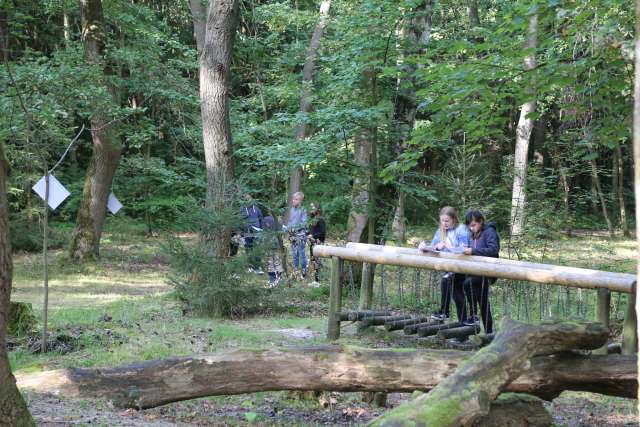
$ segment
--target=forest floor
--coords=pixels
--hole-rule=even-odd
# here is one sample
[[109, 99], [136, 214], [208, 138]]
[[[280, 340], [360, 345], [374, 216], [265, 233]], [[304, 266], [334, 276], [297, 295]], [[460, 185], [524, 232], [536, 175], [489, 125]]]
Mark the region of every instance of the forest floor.
[[[328, 293], [326, 284], [314, 289], [301, 282], [286, 291], [286, 310], [270, 314], [234, 320], [215, 319], [185, 315], [179, 302], [173, 298], [168, 279], [169, 267], [162, 250], [163, 240], [159, 238], [145, 238], [139, 228], [110, 228], [103, 241], [101, 261], [80, 267], [65, 262], [62, 251], [51, 251], [49, 323], [52, 335], [64, 343], [59, 351], [43, 355], [31, 353], [29, 346], [37, 339], [24, 337], [13, 340], [9, 358], [16, 373], [36, 372], [65, 367], [108, 367], [139, 361], [247, 346], [274, 347], [325, 342], [326, 316]], [[69, 425], [169, 426], [175, 425], [357, 425], [365, 423], [386, 410], [363, 402], [361, 393], [326, 393], [318, 397], [286, 392], [270, 392], [206, 398], [170, 404], [158, 408], [141, 411], [116, 409], [107, 400], [69, 399], [30, 392], [25, 394], [30, 409], [38, 425], [52, 426]], [[618, 239], [611, 241], [594, 235], [561, 240], [553, 245], [530, 248], [524, 256], [531, 259], [627, 272], [635, 271], [635, 244], [632, 240]], [[586, 393], [566, 392], [547, 406], [558, 424], [565, 426], [614, 426], [637, 425], [637, 401]], [[15, 276], [12, 300], [31, 302], [37, 315], [41, 316], [42, 294], [42, 271], [40, 255], [20, 253], [15, 256]], [[372, 347], [433, 347], [435, 343], [378, 331], [359, 337], [353, 325], [347, 325], [343, 330], [342, 342]], [[410, 397], [404, 394], [391, 394], [388, 401], [393, 407]]]

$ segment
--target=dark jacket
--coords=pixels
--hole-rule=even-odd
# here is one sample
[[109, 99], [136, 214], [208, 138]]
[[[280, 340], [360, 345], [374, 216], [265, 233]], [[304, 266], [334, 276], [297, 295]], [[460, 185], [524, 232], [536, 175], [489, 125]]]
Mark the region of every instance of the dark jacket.
[[244, 219], [245, 229], [244, 231], [250, 235], [256, 232], [252, 227], [261, 228], [262, 224], [263, 215], [259, 207], [255, 204], [251, 204], [250, 206], [242, 207], [240, 211], [241, 215]]
[[324, 218], [320, 217], [314, 217], [311, 221], [312, 224], [310, 229], [310, 233], [313, 239], [318, 241], [324, 243], [326, 236], [326, 224]]
[[472, 235], [471, 248], [472, 246], [472, 255], [474, 255], [499, 258], [500, 240], [496, 230], [496, 223], [492, 221], [485, 223], [483, 229], [476, 236]]

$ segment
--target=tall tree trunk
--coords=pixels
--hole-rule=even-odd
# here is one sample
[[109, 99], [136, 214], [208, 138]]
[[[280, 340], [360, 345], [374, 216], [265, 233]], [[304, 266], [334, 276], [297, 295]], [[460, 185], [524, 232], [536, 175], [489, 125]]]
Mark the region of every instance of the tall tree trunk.
[[193, 26], [193, 31], [198, 55], [201, 55], [205, 42], [205, 34], [207, 14], [207, 0], [189, 0], [189, 5], [192, 16]]
[[392, 231], [395, 239], [399, 245], [403, 245], [406, 241], [406, 230], [405, 207], [405, 198], [404, 193], [400, 190], [399, 192], [397, 205], [396, 207], [392, 225]]
[[[511, 222], [511, 235], [515, 237], [521, 235], [524, 228], [525, 218], [527, 169], [528, 163], [527, 159], [530, 138], [534, 125], [534, 119], [528, 116], [535, 111], [536, 105], [535, 92], [530, 94], [531, 100], [522, 105], [519, 119], [516, 131], [516, 143], [514, 159], [514, 175], [512, 197]], [[525, 71], [534, 72], [536, 65], [535, 49], [537, 45], [537, 15], [531, 15], [529, 23], [527, 40], [525, 44], [525, 49], [531, 52], [525, 57], [524, 63]]]
[[571, 217], [569, 200], [570, 194], [570, 189], [567, 175], [565, 167], [561, 165], [558, 160], [558, 165], [560, 185], [562, 186], [563, 192], [564, 221], [565, 234], [568, 236], [571, 236], [572, 230], [572, 221]]
[[64, 10], [63, 13], [63, 31], [65, 47], [67, 48], [69, 47], [71, 26], [70, 17], [66, 10]]
[[[432, 24], [431, 13], [431, 1], [428, 1], [414, 11], [415, 15], [400, 31], [400, 40], [409, 46], [400, 46], [397, 64], [398, 68], [404, 68], [404, 75], [399, 76], [397, 80], [397, 100], [395, 108], [395, 118], [401, 127], [397, 146], [398, 156], [404, 151], [406, 143], [410, 138], [414, 127], [417, 108], [416, 97], [417, 85], [414, 77], [415, 67], [405, 64], [407, 55], [424, 54], [429, 43]], [[392, 225], [392, 230], [395, 240], [400, 244], [405, 244], [406, 237], [405, 196], [401, 187], [404, 182], [402, 178], [398, 190], [398, 199]]]
[[[100, 241], [106, 214], [106, 207], [108, 196], [111, 191], [112, 182], [121, 154], [121, 145], [116, 132], [106, 113], [96, 108], [91, 119], [93, 147], [92, 157], [86, 173], [82, 200], [78, 211], [76, 226], [72, 239], [70, 249], [70, 254], [73, 259], [80, 261], [98, 258]], [[103, 64], [105, 75], [109, 73], [109, 67], [105, 65], [103, 57], [105, 34], [101, 0], [80, 0], [82, 25], [82, 36], [85, 54], [85, 62], [93, 64]], [[109, 87], [113, 101], [117, 102], [117, 93], [115, 87]]]
[[[315, 62], [323, 33], [327, 23], [331, 4], [331, 0], [323, 0], [320, 6], [320, 16], [311, 39], [309, 47], [307, 51], [303, 69], [303, 75], [300, 105], [299, 111], [304, 114], [310, 113], [312, 107], [311, 102], [311, 94], [312, 84], [315, 67]], [[289, 179], [288, 194], [288, 205], [291, 206], [291, 198], [294, 193], [300, 191], [302, 187], [303, 171], [302, 166], [295, 166], [291, 172]], [[299, 145], [309, 136], [308, 131], [308, 127], [306, 123], [301, 123], [297, 126], [296, 133], [296, 141]]]
[[30, 426], [35, 425], [24, 401], [18, 389], [9, 363], [6, 346], [6, 337], [9, 314], [10, 298], [12, 286], [12, 256], [9, 232], [9, 220], [8, 203], [6, 194], [8, 163], [5, 158], [2, 141], [0, 143], [0, 426]]
[[[207, 193], [206, 200], [207, 208], [215, 212], [221, 212], [227, 206], [228, 198], [227, 190], [234, 180], [233, 159], [233, 148], [230, 124], [228, 95], [230, 78], [230, 69], [239, 3], [237, 0], [212, 0], [209, 7], [206, 28], [205, 45], [201, 56], [200, 71], [200, 91], [204, 149], [207, 174]], [[220, 257], [228, 256], [231, 229], [218, 229], [213, 236], [205, 236], [212, 244], [215, 254]]]
[[467, 7], [467, 11], [470, 25], [472, 27], [478, 27], [481, 25], [480, 24], [477, 1], [473, 0], [472, 0]]
[[9, 48], [8, 44], [9, 42], [8, 25], [8, 21], [7, 12], [0, 10], [0, 48], [3, 60], [6, 64], [9, 60]]
[[612, 222], [608, 213], [607, 205], [602, 188], [599, 177], [597, 168], [597, 164], [595, 158], [590, 160], [592, 178], [595, 188], [597, 197], [598, 197], [601, 207], [603, 216], [607, 225], [608, 230], [610, 237], [614, 237], [614, 230]]
[[615, 162], [614, 167], [616, 170], [616, 176], [618, 177], [617, 184], [617, 192], [619, 209], [620, 221], [624, 237], [629, 237], [630, 233], [627, 218], [626, 208], [624, 196], [624, 159], [622, 153], [622, 149], [620, 145], [617, 145], [614, 151], [614, 157], [617, 161]]
[[[640, 0], [636, 0], [636, 14], [635, 37], [635, 67], [634, 90], [633, 136], [634, 175], [635, 198], [637, 206], [640, 199]], [[637, 248], [640, 252], [640, 211], [636, 206], [635, 215]], [[636, 323], [640, 316], [640, 298], [629, 298], [629, 302], [635, 300]], [[637, 265], [637, 275], [640, 280], [640, 264]], [[637, 335], [634, 344], [637, 345], [638, 341]], [[635, 329], [637, 331], [637, 325]]]
[[369, 200], [368, 179], [367, 179], [371, 161], [371, 141], [369, 135], [362, 133], [358, 133], [355, 137], [354, 160], [359, 169], [355, 172], [352, 194], [352, 204], [348, 220], [347, 231], [347, 241], [354, 242], [361, 242], [364, 230], [368, 223], [368, 208]]

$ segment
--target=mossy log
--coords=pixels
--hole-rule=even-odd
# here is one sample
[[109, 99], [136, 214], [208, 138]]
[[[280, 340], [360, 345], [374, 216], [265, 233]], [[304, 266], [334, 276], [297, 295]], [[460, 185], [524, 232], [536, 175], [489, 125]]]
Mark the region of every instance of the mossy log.
[[377, 316], [366, 318], [362, 320], [361, 324], [366, 327], [371, 326], [380, 326], [384, 325], [388, 322], [392, 322], [402, 320], [410, 319], [412, 317], [408, 315], [396, 315], [394, 316]]
[[419, 336], [424, 337], [435, 335], [440, 331], [445, 329], [449, 329], [456, 328], [463, 326], [461, 322], [453, 322], [451, 323], [445, 323], [428, 326], [423, 326], [418, 328], [417, 333]]
[[426, 316], [424, 317], [420, 317], [407, 319], [396, 321], [389, 322], [385, 323], [385, 330], [390, 331], [399, 330], [403, 329], [407, 326], [426, 322], [430, 320], [430, 317]]
[[[551, 322], [534, 325], [522, 323], [505, 318], [498, 333], [491, 344], [479, 351], [467, 360], [458, 369], [427, 394], [400, 406], [373, 421], [371, 425], [380, 426], [467, 426], [471, 425], [479, 418], [488, 414], [491, 403], [508, 384], [528, 370], [532, 365], [530, 359], [535, 356], [546, 355], [573, 349], [596, 349], [606, 343], [609, 331], [599, 323], [589, 322], [581, 323], [568, 321], [562, 322]], [[543, 373], [545, 378], [550, 373]]]
[[433, 326], [438, 325], [443, 323], [442, 321], [436, 320], [426, 322], [413, 324], [405, 326], [404, 329], [404, 333], [405, 335], [409, 335], [416, 334], [418, 330], [418, 328], [422, 327]]
[[[69, 397], [94, 398], [108, 398], [121, 407], [148, 408], [172, 402], [217, 395], [226, 395], [279, 390], [303, 390], [357, 392], [412, 392], [416, 390], [428, 391], [454, 373], [458, 366], [471, 356], [470, 352], [452, 350], [368, 349], [334, 345], [315, 346], [260, 350], [237, 350], [143, 362], [116, 368], [68, 369], [18, 375], [18, 386], [23, 389]], [[611, 355], [587, 356], [565, 354], [557, 356], [533, 358], [530, 369], [506, 387], [506, 391], [527, 393], [551, 400], [565, 390], [590, 391], [622, 397], [635, 397], [637, 390], [636, 356]]]

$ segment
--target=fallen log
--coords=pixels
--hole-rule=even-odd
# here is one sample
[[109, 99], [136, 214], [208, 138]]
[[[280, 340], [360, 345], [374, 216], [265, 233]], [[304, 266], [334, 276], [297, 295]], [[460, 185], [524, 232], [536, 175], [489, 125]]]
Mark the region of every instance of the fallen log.
[[[453, 373], [461, 363], [472, 356], [469, 352], [452, 350], [370, 349], [331, 345], [261, 350], [236, 350], [143, 362], [121, 367], [110, 368], [68, 369], [16, 375], [19, 388], [69, 397], [94, 398], [108, 398], [119, 407], [146, 408], [155, 407], [172, 402], [217, 395], [226, 395], [279, 390], [304, 390], [358, 392], [412, 392], [416, 390], [428, 391]], [[586, 356], [564, 355], [534, 358], [529, 370], [506, 387], [506, 391], [523, 392], [547, 399], [554, 398], [564, 390], [589, 391], [621, 397], [635, 397], [637, 391], [636, 356], [610, 355]]]
[[463, 326], [454, 328], [444, 329], [439, 330], [436, 335], [439, 340], [442, 341], [453, 338], [466, 338], [472, 335], [478, 334], [480, 327], [475, 325], [469, 326]]
[[414, 324], [412, 325], [408, 325], [404, 327], [404, 333], [405, 335], [409, 335], [416, 334], [418, 330], [418, 328], [422, 327], [438, 325], [438, 324], [442, 324], [444, 322], [437, 320], [433, 320], [427, 322]]
[[348, 312], [348, 321], [361, 321], [371, 317], [380, 316], [392, 316], [392, 311], [376, 310], [364, 310], [360, 311], [354, 311]]
[[423, 316], [425, 317], [420, 317], [390, 322], [385, 323], [385, 330], [390, 331], [398, 330], [403, 329], [407, 326], [413, 325], [426, 322], [430, 320], [430, 316]]
[[445, 323], [428, 326], [423, 326], [418, 328], [417, 333], [419, 336], [424, 337], [435, 335], [440, 331], [445, 329], [449, 329], [456, 328], [463, 326], [461, 322], [453, 322], [451, 323]]
[[364, 319], [361, 323], [363, 327], [374, 326], [379, 326], [384, 325], [388, 322], [392, 322], [397, 321], [409, 319], [412, 316], [406, 315], [398, 315], [394, 316], [376, 316]]
[[337, 317], [341, 322], [344, 321], [348, 321], [348, 317], [349, 313], [347, 312], [339, 312], [338, 314], [337, 312]]
[[546, 322], [539, 325], [524, 324], [505, 318], [492, 343], [472, 356], [450, 376], [440, 383], [428, 394], [401, 405], [373, 421], [372, 426], [399, 426], [422, 425], [443, 427], [456, 426], [470, 426], [476, 420], [489, 412], [491, 402], [504, 390], [505, 386], [524, 373], [531, 365], [530, 359], [535, 356], [552, 354], [573, 349], [596, 349], [606, 343], [609, 331], [602, 324], [593, 322]]

